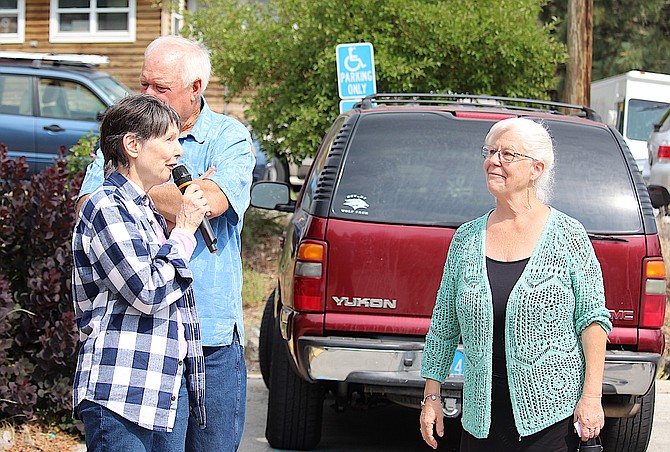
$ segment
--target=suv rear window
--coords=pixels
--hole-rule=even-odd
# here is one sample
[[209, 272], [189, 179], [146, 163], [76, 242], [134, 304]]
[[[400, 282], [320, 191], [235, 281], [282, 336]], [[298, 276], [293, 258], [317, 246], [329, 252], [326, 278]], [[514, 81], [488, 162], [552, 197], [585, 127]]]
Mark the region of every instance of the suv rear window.
[[[494, 121], [459, 119], [448, 113], [430, 112], [381, 112], [362, 115], [350, 142], [331, 208], [331, 217], [392, 224], [457, 226], [484, 213], [494, 207], [494, 198], [487, 192], [480, 150], [487, 132]], [[548, 125], [556, 143], [556, 164], [554, 192], [550, 204], [581, 221], [590, 233], [636, 234], [644, 232], [629, 170], [618, 144], [608, 130], [597, 126], [548, 120]]]

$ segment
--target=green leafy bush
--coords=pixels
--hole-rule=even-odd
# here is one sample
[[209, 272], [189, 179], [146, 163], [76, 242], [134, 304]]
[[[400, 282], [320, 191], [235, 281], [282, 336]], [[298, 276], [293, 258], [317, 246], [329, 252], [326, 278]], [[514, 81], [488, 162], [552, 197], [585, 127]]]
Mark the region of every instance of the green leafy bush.
[[67, 157], [67, 168], [70, 173], [74, 175], [85, 170], [89, 163], [95, 158], [96, 146], [99, 140], [99, 133], [88, 133], [81, 137], [76, 145], [71, 148]]
[[27, 178], [28, 165], [23, 157], [15, 160], [9, 159], [4, 145], [0, 150], [0, 418], [11, 418], [15, 423], [36, 418], [64, 429], [72, 429], [74, 424], [71, 418], [72, 400], [72, 378], [76, 365], [78, 339], [71, 295], [71, 235], [73, 229], [76, 199], [83, 177], [83, 171], [70, 172], [63, 150], [55, 164]]

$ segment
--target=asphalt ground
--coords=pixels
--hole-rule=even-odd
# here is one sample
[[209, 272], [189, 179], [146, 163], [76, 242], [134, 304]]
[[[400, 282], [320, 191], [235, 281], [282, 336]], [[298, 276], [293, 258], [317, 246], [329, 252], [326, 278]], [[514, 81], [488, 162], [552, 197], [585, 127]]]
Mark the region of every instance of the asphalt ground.
[[[333, 401], [326, 398], [324, 405], [322, 439], [315, 451], [322, 452], [391, 452], [428, 451], [432, 450], [422, 441], [419, 430], [419, 411], [390, 404], [373, 408], [366, 411], [349, 410], [344, 413], [336, 413], [330, 406]], [[277, 450], [270, 447], [264, 436], [266, 420], [268, 392], [259, 374], [250, 374], [248, 379], [247, 416], [240, 452], [267, 452]], [[656, 385], [655, 411], [650, 444], [647, 450], [651, 452], [665, 452], [670, 450], [670, 380], [657, 380]], [[452, 422], [446, 438], [438, 439], [439, 451], [458, 451], [458, 442], [456, 438], [461, 425]]]

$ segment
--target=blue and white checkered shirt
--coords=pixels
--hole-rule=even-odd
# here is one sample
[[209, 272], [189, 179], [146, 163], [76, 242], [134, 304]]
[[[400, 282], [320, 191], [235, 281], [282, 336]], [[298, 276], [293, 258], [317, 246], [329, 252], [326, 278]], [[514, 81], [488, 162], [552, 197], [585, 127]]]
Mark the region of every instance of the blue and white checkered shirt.
[[[175, 422], [178, 394], [182, 376], [185, 371], [191, 409], [203, 429], [205, 425], [204, 393], [205, 383], [204, 365], [199, 324], [191, 285], [192, 275], [187, 263], [180, 254], [177, 241], [169, 239], [163, 243], [156, 234], [148, 209], [155, 209], [149, 198], [118, 172], [113, 172], [100, 188], [94, 191], [82, 207], [73, 235], [73, 296], [81, 343], [74, 381], [74, 408], [85, 399], [99, 404], [142, 427], [156, 431], [171, 431]], [[184, 326], [188, 350], [184, 363], [179, 358], [178, 309]], [[156, 212], [155, 217], [163, 225], [165, 220]]]

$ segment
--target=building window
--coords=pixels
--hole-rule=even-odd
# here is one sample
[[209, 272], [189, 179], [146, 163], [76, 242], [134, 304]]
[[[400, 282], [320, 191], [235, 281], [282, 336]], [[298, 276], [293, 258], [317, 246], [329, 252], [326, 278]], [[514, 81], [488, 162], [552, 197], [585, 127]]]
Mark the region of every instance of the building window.
[[23, 43], [25, 38], [25, 0], [0, 0], [0, 43]]
[[135, 15], [136, 7], [135, 0], [51, 0], [50, 30], [50, 42], [55, 43], [96, 42], [135, 42], [136, 19]]

